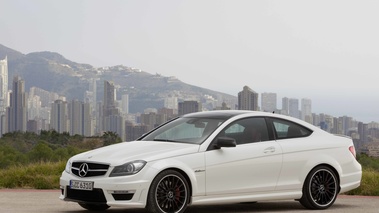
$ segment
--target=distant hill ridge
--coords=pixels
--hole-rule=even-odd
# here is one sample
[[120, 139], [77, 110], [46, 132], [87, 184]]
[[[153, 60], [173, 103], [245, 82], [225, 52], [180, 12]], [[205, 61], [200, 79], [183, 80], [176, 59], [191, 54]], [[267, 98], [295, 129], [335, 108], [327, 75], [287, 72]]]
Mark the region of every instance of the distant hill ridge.
[[136, 69], [121, 65], [109, 67], [96, 68], [91, 65], [78, 63], [68, 60], [58, 53], [50, 52], [47, 51], [24, 54], [0, 44], [0, 59], [8, 58], [8, 64], [9, 90], [11, 88], [13, 76], [18, 75], [25, 80], [25, 90], [29, 92], [29, 88], [34, 86], [48, 91], [55, 92], [61, 95], [66, 96], [68, 100], [76, 99], [83, 100], [85, 92], [89, 89], [89, 79], [98, 79], [97, 84], [97, 100], [102, 101], [104, 80], [113, 81], [118, 88], [118, 95], [125, 93], [129, 94], [129, 109], [131, 113], [142, 112], [146, 108], [163, 108], [164, 98], [169, 96], [178, 97], [178, 101], [185, 100], [202, 100], [203, 104], [208, 108], [215, 107], [206, 99], [218, 99], [220, 102], [216, 105], [221, 106], [222, 100], [229, 105], [234, 105], [237, 98], [231, 95], [199, 87], [187, 84], [174, 77], [167, 77], [156, 74], [155, 75]]

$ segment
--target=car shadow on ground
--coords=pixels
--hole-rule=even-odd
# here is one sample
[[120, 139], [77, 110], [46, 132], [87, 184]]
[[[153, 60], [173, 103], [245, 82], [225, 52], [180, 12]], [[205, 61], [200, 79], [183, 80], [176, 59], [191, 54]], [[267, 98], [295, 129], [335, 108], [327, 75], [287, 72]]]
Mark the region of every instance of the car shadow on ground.
[[[281, 202], [268, 202], [248, 203], [244, 203], [228, 205], [212, 205], [190, 206], [187, 208], [186, 213], [239, 213], [264, 212], [309, 212], [309, 210], [304, 208], [299, 202], [293, 201], [285, 201]], [[108, 213], [129, 213], [127, 212], [136, 213], [149, 213], [144, 209], [138, 209], [116, 208], [111, 208], [106, 211]], [[349, 206], [335, 203], [333, 206], [326, 210], [320, 210], [323, 212], [328, 212], [345, 209], [349, 208]], [[88, 213], [93, 211], [81, 210], [76, 211], [66, 211], [63, 213]], [[319, 211], [311, 211], [315, 213]]]

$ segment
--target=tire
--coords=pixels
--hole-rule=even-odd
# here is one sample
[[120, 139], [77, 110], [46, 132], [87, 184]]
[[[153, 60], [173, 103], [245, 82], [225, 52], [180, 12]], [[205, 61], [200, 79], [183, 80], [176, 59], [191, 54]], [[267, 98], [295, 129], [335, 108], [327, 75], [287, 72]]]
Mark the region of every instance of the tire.
[[339, 192], [339, 186], [338, 179], [334, 171], [328, 167], [324, 166], [318, 166], [311, 171], [308, 175], [304, 183], [303, 188], [303, 193], [302, 198], [298, 201], [305, 207], [309, 209], [326, 209], [330, 207], [335, 201]]
[[78, 203], [82, 208], [92, 211], [104, 211], [111, 207], [105, 204], [94, 204], [82, 203]]
[[182, 213], [186, 210], [190, 195], [189, 190], [189, 186], [187, 181], [185, 177], [180, 173], [174, 170], [166, 170], [157, 175], [154, 179], [149, 190], [147, 202], [147, 210], [152, 213]]

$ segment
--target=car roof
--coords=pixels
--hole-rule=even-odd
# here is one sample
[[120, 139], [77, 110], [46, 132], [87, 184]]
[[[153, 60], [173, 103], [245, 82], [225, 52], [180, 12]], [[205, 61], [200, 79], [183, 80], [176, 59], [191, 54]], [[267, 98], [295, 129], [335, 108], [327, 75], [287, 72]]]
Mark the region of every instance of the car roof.
[[223, 119], [229, 119], [229, 118], [243, 114], [248, 114], [248, 113], [256, 115], [267, 115], [267, 113], [260, 112], [256, 111], [238, 110], [216, 110], [214, 111], [207, 111], [191, 113], [183, 115], [182, 117], [202, 118], [213, 118], [218, 119], [216, 118]]
[[317, 127], [302, 120], [288, 116], [279, 114], [276, 114], [268, 112], [257, 111], [241, 110], [215, 110], [213, 111], [205, 111], [186, 114], [181, 116], [181, 117], [194, 118], [206, 118], [221, 119], [226, 120], [233, 117], [241, 115], [254, 116], [260, 116], [276, 118], [280, 119], [284, 119], [288, 121], [291, 121], [308, 128], [312, 130], [313, 131], [318, 131], [321, 129]]

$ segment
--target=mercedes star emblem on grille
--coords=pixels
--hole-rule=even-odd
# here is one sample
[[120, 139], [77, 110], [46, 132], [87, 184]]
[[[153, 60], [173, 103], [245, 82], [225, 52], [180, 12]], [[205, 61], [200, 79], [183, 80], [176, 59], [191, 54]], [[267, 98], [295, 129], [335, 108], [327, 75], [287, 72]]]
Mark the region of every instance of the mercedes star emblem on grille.
[[84, 163], [80, 165], [79, 170], [79, 176], [81, 177], [85, 177], [87, 175], [89, 168], [88, 164], [86, 163]]

